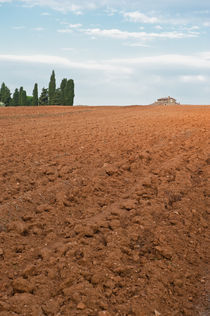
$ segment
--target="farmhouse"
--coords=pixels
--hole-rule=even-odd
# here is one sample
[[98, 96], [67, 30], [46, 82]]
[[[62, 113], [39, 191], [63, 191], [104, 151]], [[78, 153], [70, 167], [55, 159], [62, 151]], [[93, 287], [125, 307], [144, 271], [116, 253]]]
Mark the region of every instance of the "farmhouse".
[[176, 100], [176, 99], [173, 98], [169, 96], [167, 97], [166, 97], [158, 99], [157, 100], [155, 103], [155, 104], [166, 105], [178, 104]]

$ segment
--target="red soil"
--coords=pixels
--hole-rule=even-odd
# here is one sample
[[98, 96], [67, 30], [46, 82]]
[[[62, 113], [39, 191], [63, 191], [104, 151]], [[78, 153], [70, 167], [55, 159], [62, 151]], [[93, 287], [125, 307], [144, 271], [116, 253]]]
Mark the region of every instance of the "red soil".
[[152, 107], [73, 107], [0, 108], [0, 316], [25, 315], [41, 316], [84, 315], [96, 316], [125, 315], [135, 316], [166, 315], [208, 315], [208, 305], [207, 252], [208, 248], [207, 169], [210, 161], [207, 155], [209, 107], [193, 106]]

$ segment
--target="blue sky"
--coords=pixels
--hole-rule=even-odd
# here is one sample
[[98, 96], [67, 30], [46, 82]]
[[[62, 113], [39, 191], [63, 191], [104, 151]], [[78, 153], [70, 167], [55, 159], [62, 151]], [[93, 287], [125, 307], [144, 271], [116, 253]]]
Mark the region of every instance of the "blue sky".
[[49, 78], [53, 68], [56, 74], [57, 86], [63, 77], [74, 78], [76, 91], [75, 104], [106, 105], [150, 104], [158, 98], [170, 95], [182, 103], [193, 104], [210, 104], [210, 0], [204, 0], [129, 0], [18, 0], [0, 0], [0, 36], [1, 40], [0, 57], [0, 83], [4, 81], [12, 92], [17, 87], [23, 86], [31, 96], [34, 83], [38, 83], [40, 89], [48, 86]]

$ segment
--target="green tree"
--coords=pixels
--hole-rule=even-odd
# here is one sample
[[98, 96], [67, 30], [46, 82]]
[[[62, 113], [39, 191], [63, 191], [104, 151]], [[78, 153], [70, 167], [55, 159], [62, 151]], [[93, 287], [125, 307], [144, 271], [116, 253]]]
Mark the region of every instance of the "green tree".
[[54, 103], [54, 99], [56, 88], [56, 84], [55, 73], [53, 69], [50, 79], [48, 92], [49, 94], [49, 105], [53, 105]]
[[5, 92], [6, 86], [4, 82], [3, 82], [0, 89], [0, 101], [3, 102], [3, 100]]
[[22, 88], [24, 87], [20, 87], [19, 94], [19, 106], [26, 106], [27, 104], [27, 96], [26, 91]]
[[38, 106], [38, 85], [39, 84], [35, 83], [33, 91], [33, 96], [32, 105], [37, 106]]
[[27, 106], [33, 106], [33, 96], [27, 96]]
[[18, 106], [19, 104], [19, 90], [16, 88], [13, 94], [12, 103], [13, 106]]
[[67, 84], [67, 81], [69, 81], [65, 78], [64, 78], [61, 83], [60, 85], [61, 93], [61, 104], [64, 105], [65, 105], [65, 88]]
[[72, 104], [69, 104], [73, 106], [74, 102], [75, 93], [74, 88], [74, 80], [70, 79], [69, 82], [70, 80], [70, 92], [71, 90], [70, 97], [70, 103]]
[[22, 106], [23, 104], [23, 97], [24, 99], [23, 95], [23, 91], [24, 91], [23, 87], [20, 87], [19, 92], [19, 106]]
[[48, 89], [43, 88], [39, 99], [39, 105], [48, 105]]
[[27, 94], [25, 90], [23, 88], [22, 97], [22, 106], [26, 106], [27, 104]]
[[54, 97], [54, 105], [62, 105], [63, 104], [62, 101], [62, 93], [61, 89], [57, 88], [59, 89], [56, 89]]
[[3, 91], [5, 88], [5, 83], [3, 82], [0, 89], [0, 102], [4, 103], [2, 101], [2, 95]]
[[21, 106], [22, 106], [23, 98], [23, 87], [20, 87], [19, 92], [19, 100], [18, 105]]
[[6, 105], [4, 106], [9, 106], [11, 103], [11, 93], [9, 89], [5, 84], [4, 81], [1, 86], [0, 93], [0, 99], [1, 97], [0, 101]]
[[73, 106], [74, 100], [74, 95], [75, 97], [74, 90], [74, 82], [71, 78], [70, 80], [68, 80], [64, 90], [64, 105], [68, 105]]

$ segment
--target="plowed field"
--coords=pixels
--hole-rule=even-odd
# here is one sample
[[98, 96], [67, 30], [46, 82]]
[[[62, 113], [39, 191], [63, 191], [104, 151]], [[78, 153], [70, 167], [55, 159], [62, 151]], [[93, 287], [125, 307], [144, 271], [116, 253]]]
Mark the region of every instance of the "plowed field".
[[208, 171], [210, 161], [207, 151], [208, 147], [210, 106], [178, 106], [164, 107], [148, 106], [144, 107], [66, 107], [0, 108], [0, 316], [22, 315], [27, 316], [86, 316], [152, 316], [209, 315], [208, 255]]

